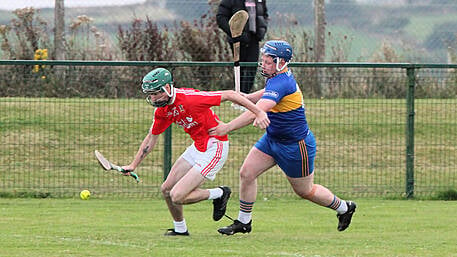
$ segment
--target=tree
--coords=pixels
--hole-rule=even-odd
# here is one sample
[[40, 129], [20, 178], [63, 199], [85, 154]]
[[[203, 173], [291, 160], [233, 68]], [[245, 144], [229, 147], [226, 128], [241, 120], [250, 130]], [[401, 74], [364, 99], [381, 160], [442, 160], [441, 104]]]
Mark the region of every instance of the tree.
[[325, 60], [325, 24], [326, 26], [325, 19], [325, 0], [314, 0], [314, 14], [315, 20], [314, 24], [315, 36], [314, 48], [315, 54], [315, 61], [317, 62], [321, 62]]
[[55, 0], [55, 8], [54, 12], [55, 16], [55, 23], [54, 38], [55, 56], [54, 56], [56, 60], [64, 60], [65, 58], [65, 50], [64, 46], [65, 38], [65, 24], [64, 20], [65, 14], [64, 16], [65, 11], [64, 6], [64, 0]]

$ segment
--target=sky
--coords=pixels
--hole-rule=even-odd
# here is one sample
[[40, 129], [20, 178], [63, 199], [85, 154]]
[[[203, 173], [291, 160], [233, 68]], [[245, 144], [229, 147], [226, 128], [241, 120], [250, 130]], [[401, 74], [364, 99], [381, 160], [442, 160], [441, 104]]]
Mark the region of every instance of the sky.
[[[0, 0], [0, 9], [7, 10], [14, 10], [18, 8], [30, 7], [41, 8], [53, 8], [56, 0]], [[124, 5], [138, 3], [142, 3], [147, 0], [64, 0], [64, 7], [80, 7], [93, 6], [116, 5]]]

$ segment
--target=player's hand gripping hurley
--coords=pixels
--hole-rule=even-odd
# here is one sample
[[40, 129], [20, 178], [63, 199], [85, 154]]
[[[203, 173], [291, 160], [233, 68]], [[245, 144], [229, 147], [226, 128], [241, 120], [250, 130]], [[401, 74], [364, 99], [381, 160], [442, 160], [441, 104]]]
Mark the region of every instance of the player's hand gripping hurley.
[[[250, 15], [244, 10], [237, 11], [230, 19], [229, 24], [232, 38], [238, 37], [242, 35], [243, 30]], [[240, 91], [240, 62], [239, 64], [240, 56], [240, 42], [234, 42], [233, 45], [233, 52], [234, 70], [235, 90], [238, 94]], [[236, 105], [232, 104], [232, 108], [243, 110], [247, 110], [241, 106]]]
[[95, 150], [95, 155], [100, 165], [106, 170], [115, 170], [121, 173], [123, 174], [121, 175], [129, 176], [133, 177], [136, 181], [138, 184], [140, 181], [139, 177], [135, 172], [127, 170], [126, 170], [121, 167], [114, 164], [108, 161], [99, 151]]

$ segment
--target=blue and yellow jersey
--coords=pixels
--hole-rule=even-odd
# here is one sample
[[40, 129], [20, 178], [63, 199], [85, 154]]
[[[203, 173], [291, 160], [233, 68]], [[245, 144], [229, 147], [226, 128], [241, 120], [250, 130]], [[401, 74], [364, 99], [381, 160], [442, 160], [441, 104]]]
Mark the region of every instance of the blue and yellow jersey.
[[274, 101], [278, 104], [267, 113], [271, 123], [267, 128], [267, 133], [273, 140], [284, 142], [298, 141], [304, 139], [308, 133], [308, 126], [306, 118], [302, 94], [294, 77], [290, 71], [287, 71], [267, 80], [265, 87], [265, 91], [262, 97], [264, 99], [269, 99]]

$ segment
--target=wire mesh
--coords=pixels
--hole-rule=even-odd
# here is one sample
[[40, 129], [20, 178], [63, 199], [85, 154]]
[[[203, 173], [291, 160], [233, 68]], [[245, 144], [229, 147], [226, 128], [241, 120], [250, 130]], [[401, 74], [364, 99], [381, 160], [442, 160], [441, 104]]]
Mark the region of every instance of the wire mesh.
[[[0, 74], [0, 86], [2, 93], [0, 100], [0, 185], [4, 194], [29, 194], [60, 197], [73, 196], [86, 187], [100, 197], [118, 196], [127, 197], [160, 197], [160, 186], [164, 178], [164, 141], [162, 137], [156, 147], [137, 170], [143, 182], [136, 184], [133, 179], [99, 168], [93, 150], [100, 150], [110, 161], [124, 166], [133, 159], [152, 122], [153, 108], [145, 102], [140, 92], [139, 81], [152, 67], [118, 66], [84, 67], [63, 66], [59, 69], [49, 68], [44, 75], [26, 71], [34, 67], [23, 65], [3, 65]], [[368, 66], [363, 68], [292, 67], [304, 96], [308, 122], [317, 139], [318, 149], [315, 165], [315, 180], [340, 195], [348, 196], [403, 196], [405, 192], [405, 137], [407, 109], [405, 95], [407, 84], [406, 70], [397, 68], [372, 68]], [[457, 110], [455, 69], [421, 69], [417, 76], [415, 108], [415, 196], [430, 196], [442, 191], [457, 188], [456, 166], [457, 152], [455, 148]], [[231, 186], [236, 195], [239, 190], [238, 170], [249, 150], [263, 132], [249, 126], [230, 134], [231, 148], [228, 161], [214, 182], [205, 183], [205, 187], [225, 184]], [[176, 86], [203, 89], [232, 88], [231, 67], [207, 67], [212, 73], [206, 77], [190, 71], [193, 67], [174, 67]], [[280, 168], [275, 167], [258, 177], [259, 197], [294, 195]], [[172, 161], [176, 160], [192, 140], [179, 127], [172, 125]], [[229, 121], [240, 114], [227, 103], [213, 109], [223, 121]], [[260, 87], [265, 81], [258, 76], [255, 83]], [[200, 84], [202, 80], [211, 81], [210, 86]], [[13, 70], [20, 70], [23, 76], [16, 76]]]

